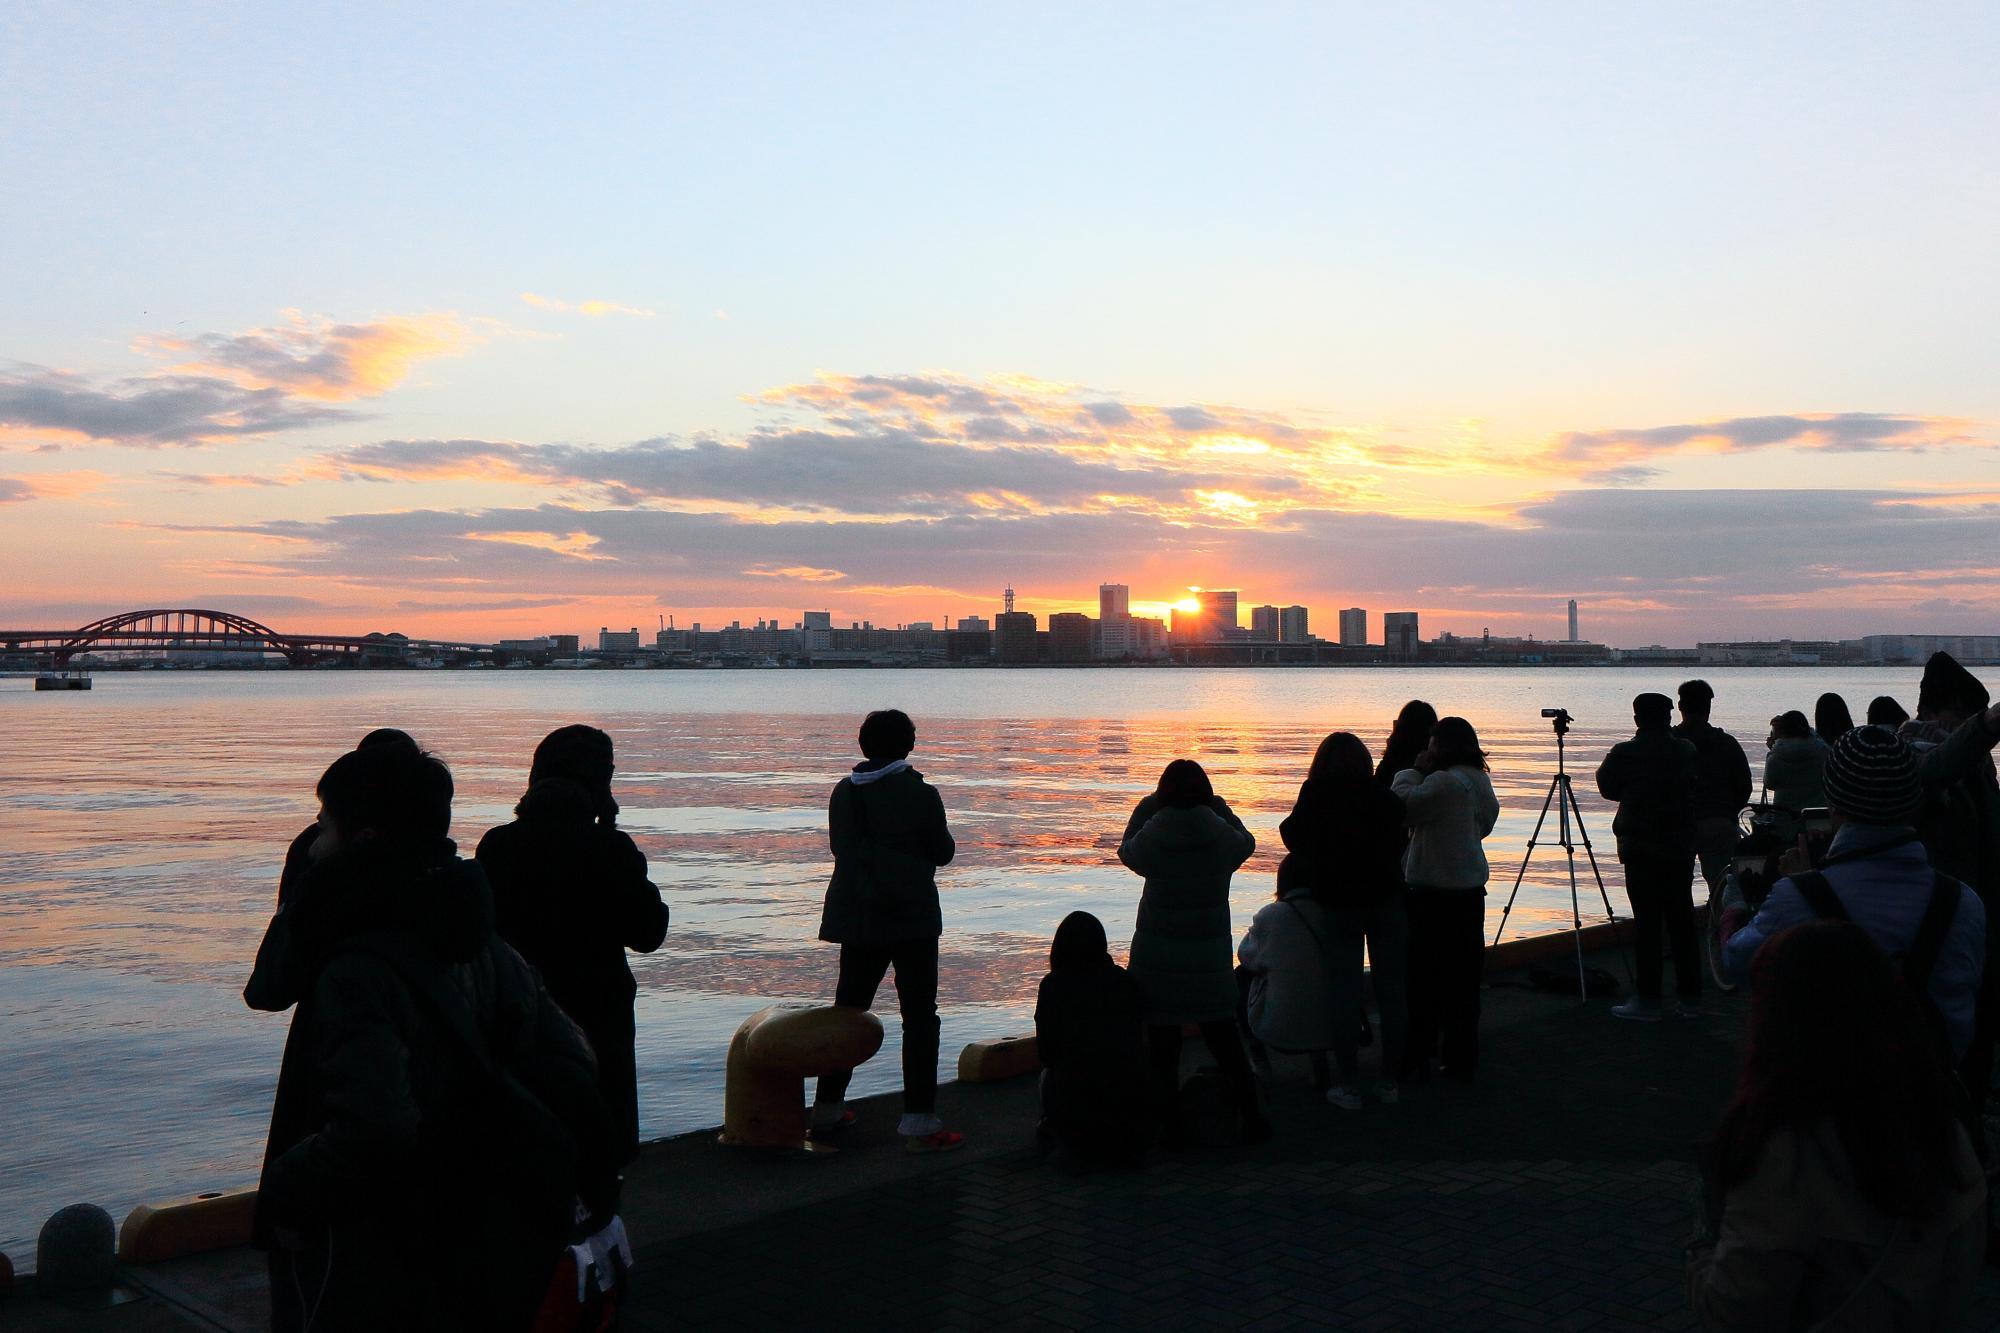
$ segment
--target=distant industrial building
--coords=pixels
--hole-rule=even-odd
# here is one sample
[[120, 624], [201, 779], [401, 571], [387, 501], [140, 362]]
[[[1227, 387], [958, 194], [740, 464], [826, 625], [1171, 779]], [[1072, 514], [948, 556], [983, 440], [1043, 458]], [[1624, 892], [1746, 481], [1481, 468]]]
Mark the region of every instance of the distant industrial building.
[[[1032, 664], [1038, 657], [1037, 619], [1033, 614], [1008, 610], [996, 617], [994, 637], [995, 657], [1004, 664]], [[1012, 601], [1011, 587], [1008, 591], [1008, 603]]]
[[606, 653], [637, 653], [640, 649], [640, 631], [635, 627], [623, 632], [609, 631], [607, 627], [600, 627], [598, 639], [598, 651]]
[[1938, 651], [1949, 653], [1962, 664], [2000, 664], [2000, 635], [1943, 635], [1888, 634], [1864, 636], [1859, 642], [1866, 660], [1888, 663], [1921, 663]]
[[959, 617], [955, 627], [957, 631], [967, 633], [990, 633], [992, 627], [990, 622], [984, 617]]
[[1367, 625], [1368, 613], [1364, 608], [1348, 608], [1339, 612], [1339, 642], [1344, 647], [1366, 647], [1369, 642]]
[[1579, 626], [1578, 605], [1576, 599], [1569, 599], [1567, 606], [1567, 641], [1572, 643], [1579, 642]]
[[1093, 622], [1089, 616], [1076, 612], [1061, 612], [1051, 616], [1049, 622], [1049, 647], [1051, 660], [1057, 663], [1084, 663], [1092, 659]]

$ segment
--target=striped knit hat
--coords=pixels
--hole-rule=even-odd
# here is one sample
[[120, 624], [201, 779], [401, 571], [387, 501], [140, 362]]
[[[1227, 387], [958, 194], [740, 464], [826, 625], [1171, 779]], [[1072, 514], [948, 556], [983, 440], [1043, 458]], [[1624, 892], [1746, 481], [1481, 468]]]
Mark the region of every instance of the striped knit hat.
[[1870, 825], [1897, 826], [1911, 823], [1924, 803], [1915, 752], [1905, 741], [1883, 728], [1871, 726], [1852, 729], [1839, 738], [1826, 765], [1824, 779], [1829, 804], [1849, 820]]

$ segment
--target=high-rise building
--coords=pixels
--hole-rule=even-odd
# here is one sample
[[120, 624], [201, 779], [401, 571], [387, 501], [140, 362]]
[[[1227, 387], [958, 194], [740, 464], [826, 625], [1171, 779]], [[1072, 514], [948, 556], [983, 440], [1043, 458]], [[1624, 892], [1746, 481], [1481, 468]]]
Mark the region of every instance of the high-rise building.
[[1099, 590], [1099, 619], [1107, 620], [1117, 616], [1130, 615], [1129, 586], [1120, 584], [1101, 584]]
[[1238, 590], [1203, 590], [1198, 599], [1201, 604], [1206, 624], [1204, 628], [1208, 637], [1219, 639], [1231, 636], [1233, 632], [1239, 629]]
[[1293, 605], [1281, 609], [1278, 614], [1278, 637], [1281, 642], [1300, 643], [1310, 641], [1307, 609], [1301, 605]]
[[1568, 641], [1574, 643], [1579, 641], [1579, 629], [1578, 606], [1576, 599], [1570, 599], [1567, 604], [1568, 626]]
[[1049, 622], [1050, 660], [1060, 663], [1081, 663], [1091, 660], [1094, 625], [1091, 618], [1079, 612], [1061, 612], [1051, 616]]
[[1401, 655], [1415, 655], [1419, 641], [1419, 614], [1415, 612], [1390, 612], [1384, 614], [1383, 621], [1385, 637], [1384, 644], [1390, 653]]
[[995, 628], [996, 657], [1003, 663], [1034, 663], [1038, 658], [1037, 619], [1032, 613], [1007, 611], [996, 617]]
[[1272, 605], [1261, 605], [1252, 608], [1250, 615], [1250, 631], [1252, 639], [1274, 641], [1279, 638], [1279, 609]]
[[1342, 646], [1360, 647], [1368, 645], [1367, 612], [1365, 608], [1348, 608], [1339, 612], [1339, 641]]

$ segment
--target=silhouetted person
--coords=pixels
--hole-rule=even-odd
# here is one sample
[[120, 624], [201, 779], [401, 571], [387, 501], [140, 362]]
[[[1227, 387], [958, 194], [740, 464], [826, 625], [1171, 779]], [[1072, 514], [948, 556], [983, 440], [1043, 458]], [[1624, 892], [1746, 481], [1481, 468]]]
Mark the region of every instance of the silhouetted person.
[[1750, 802], [1754, 785], [1747, 757], [1735, 737], [1710, 724], [1714, 691], [1705, 680], [1685, 681], [1677, 690], [1682, 723], [1673, 729], [1675, 735], [1695, 746], [1697, 779], [1692, 798], [1696, 855], [1711, 898], [1720, 898], [1738, 839], [1738, 821], [1741, 811]]
[[1394, 1104], [1406, 1055], [1407, 1017], [1406, 979], [1409, 923], [1401, 862], [1408, 842], [1401, 799], [1371, 780], [1371, 757], [1364, 742], [1349, 732], [1334, 732], [1321, 741], [1292, 811], [1279, 827], [1291, 871], [1327, 913], [1327, 946], [1331, 956], [1332, 1049], [1339, 1068], [1340, 1085], [1329, 1090], [1328, 1101], [1350, 1110], [1361, 1102], [1355, 1016], [1362, 1008], [1364, 943], [1382, 1028], [1382, 1074], [1375, 1091], [1382, 1102]]
[[1383, 755], [1376, 769], [1375, 780], [1385, 788], [1389, 787], [1397, 774], [1411, 767], [1429, 743], [1432, 730], [1438, 721], [1438, 714], [1433, 706], [1422, 700], [1409, 700], [1399, 711], [1385, 744]]
[[[592, 1209], [609, 1205], [616, 1193], [614, 1136], [584, 1037], [545, 993], [535, 971], [494, 933], [486, 879], [448, 840], [453, 783], [443, 764], [409, 744], [360, 749], [337, 760], [319, 781], [320, 830], [306, 867], [267, 929], [247, 998], [276, 972], [304, 985], [279, 1082], [279, 1105], [257, 1198], [256, 1240], [272, 1250], [273, 1327], [279, 1329], [525, 1329], [569, 1236], [579, 1189]], [[495, 1064], [538, 1106], [549, 1133], [526, 1145], [499, 1130]]]
[[1912, 825], [1925, 804], [1916, 754], [1905, 742], [1876, 726], [1851, 730], [1833, 749], [1824, 776], [1836, 831], [1822, 866], [1815, 872], [1796, 848], [1787, 852], [1782, 864], [1787, 877], [1776, 881], [1753, 920], [1729, 937], [1724, 950], [1726, 969], [1740, 980], [1749, 976], [1758, 950], [1788, 928], [1816, 919], [1847, 919], [1862, 927], [1884, 951], [1902, 960], [1905, 974], [1927, 993], [1936, 1010], [1954, 1061], [1965, 1056], [1974, 1035], [1977, 996], [1986, 966], [1987, 914], [1974, 892], [1934, 868]]
[[551, 996], [584, 1031], [596, 1055], [600, 1086], [614, 1116], [625, 1162], [637, 1156], [639, 1145], [634, 1002], [637, 987], [625, 950], [650, 953], [664, 943], [670, 912], [648, 875], [647, 860], [627, 834], [615, 828], [618, 805], [611, 791], [615, 755], [611, 738], [598, 728], [578, 724], [553, 730], [535, 749], [527, 789], [515, 807], [515, 821], [489, 830], [475, 854], [492, 887], [498, 933], [539, 970]]
[[1170, 1145], [1180, 1139], [1179, 1074], [1182, 1024], [1196, 1023], [1223, 1073], [1246, 1140], [1259, 1141], [1270, 1134], [1258, 1103], [1255, 1082], [1234, 1022], [1238, 996], [1233, 967], [1228, 895], [1231, 876], [1254, 850], [1254, 838], [1214, 789], [1197, 762], [1178, 758], [1165, 767], [1156, 792], [1141, 800], [1130, 817], [1118, 851], [1120, 862], [1146, 878], [1127, 964], [1139, 990], [1148, 1036], [1160, 1113]]
[[1700, 779], [1695, 745], [1671, 732], [1673, 701], [1661, 693], [1642, 693], [1632, 701], [1636, 736], [1613, 746], [1595, 773], [1600, 795], [1619, 804], [1613, 826], [1636, 926], [1637, 975], [1635, 997], [1610, 1011], [1618, 1018], [1655, 1022], [1662, 1017], [1662, 935], [1672, 951], [1681, 1015], [1693, 1016], [1701, 994], [1701, 970], [1690, 891], [1695, 855], [1694, 795]]
[[[909, 716], [894, 709], [871, 712], [862, 722], [857, 739], [864, 758], [833, 790], [829, 803], [829, 840], [835, 863], [825, 896], [819, 939], [841, 945], [835, 1004], [858, 1009], [871, 1009], [879, 984], [893, 966], [902, 1024], [904, 1097], [898, 1132], [912, 1153], [961, 1147], [964, 1135], [946, 1130], [935, 1111], [940, 1025], [937, 1009], [938, 947], [942, 924], [935, 870], [951, 861], [956, 851], [940, 796], [907, 761], [917, 737]], [[817, 1082], [812, 1118], [815, 1134], [831, 1134], [850, 1120], [843, 1103], [852, 1071], [822, 1076]]]
[[1895, 732], [1909, 718], [1909, 714], [1893, 696], [1883, 695], [1872, 699], [1867, 709], [1867, 725], [1881, 726]]
[[1039, 985], [1035, 1017], [1037, 1054], [1043, 1067], [1040, 1086], [1044, 1131], [1080, 1161], [1136, 1162], [1145, 1147], [1146, 1081], [1139, 996], [1131, 977], [1110, 957], [1103, 925], [1093, 914], [1079, 911], [1064, 917], [1051, 944], [1048, 973]]
[[[290, 887], [310, 864], [310, 850], [321, 830], [316, 820], [308, 825], [289, 843], [282, 868], [278, 896], [279, 906], [283, 905]], [[400, 744], [415, 747], [416, 742], [407, 732], [393, 728], [378, 728], [367, 733], [356, 745], [357, 750], [385, 744]], [[297, 1000], [295, 995], [280, 1004], [265, 1003], [253, 1006], [278, 1012]]]
[[1984, 905], [1988, 930], [1986, 972], [1980, 994], [1976, 1029], [1961, 1072], [1975, 1105], [1983, 1110], [1991, 1082], [1996, 1030], [2000, 1030], [2000, 906], [2000, 787], [1996, 787], [1993, 749], [2000, 740], [2000, 706], [1990, 706], [1987, 689], [1950, 655], [1939, 651], [1928, 660], [1921, 681], [1916, 718], [1898, 732], [1915, 748], [1926, 801], [1916, 824], [1933, 865], [1974, 888]]
[[[1802, 711], [1790, 710], [1772, 718], [1763, 781], [1774, 803], [1783, 811], [1794, 816], [1806, 809], [1825, 806], [1826, 801], [1822, 775], [1829, 748], [1813, 734], [1809, 723]], [[1785, 820], [1777, 830], [1779, 837], [1789, 840], [1797, 825], [1795, 820]]]
[[1819, 696], [1815, 706], [1813, 729], [1818, 738], [1829, 747], [1837, 743], [1840, 737], [1855, 726], [1851, 712], [1842, 696], [1834, 692], [1826, 692]]
[[1754, 963], [1749, 1041], [1737, 1087], [1707, 1154], [1702, 1232], [1687, 1251], [1690, 1304], [1705, 1329], [1956, 1329], [1979, 1279], [1986, 1236], [1986, 1189], [1972, 1143], [1955, 1114], [1948, 1076], [1927, 1053], [1916, 1003], [1879, 947], [1852, 923], [1822, 922], [1795, 927], [1770, 942]]
[[1462, 717], [1440, 718], [1424, 751], [1396, 776], [1391, 790], [1402, 800], [1412, 837], [1403, 864], [1410, 928], [1408, 979], [1409, 1033], [1405, 1080], [1428, 1079], [1433, 1056], [1440, 1056], [1446, 1074], [1468, 1080], [1476, 1073], [1483, 964], [1485, 886], [1489, 871], [1482, 844], [1497, 822], [1499, 807], [1475, 729]]

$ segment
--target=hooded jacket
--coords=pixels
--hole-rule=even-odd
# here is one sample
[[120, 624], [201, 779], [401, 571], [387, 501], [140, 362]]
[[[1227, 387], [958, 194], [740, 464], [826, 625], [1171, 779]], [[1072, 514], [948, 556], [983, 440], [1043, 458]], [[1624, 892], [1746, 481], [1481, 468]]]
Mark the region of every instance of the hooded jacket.
[[1335, 963], [1329, 953], [1334, 927], [1327, 909], [1304, 890], [1295, 890], [1258, 910], [1236, 954], [1250, 980], [1246, 1011], [1251, 1032], [1266, 1045], [1282, 1051], [1327, 1051], [1337, 1046], [1339, 1022], [1352, 1024], [1352, 1018], [1336, 1004]]
[[829, 841], [835, 864], [825, 895], [819, 937], [822, 941], [876, 948], [942, 935], [942, 923], [935, 871], [953, 860], [955, 849], [940, 794], [903, 760], [888, 764], [863, 763], [835, 787], [829, 800]]
[[1397, 774], [1391, 790], [1403, 800], [1406, 818], [1411, 828], [1410, 845], [1404, 859], [1404, 878], [1413, 889], [1484, 889], [1490, 871], [1482, 844], [1497, 822], [1499, 807], [1488, 772], [1469, 765], [1455, 765], [1426, 775], [1413, 767]]
[[1136, 807], [1118, 851], [1120, 861], [1145, 879], [1127, 966], [1139, 986], [1145, 1017], [1152, 1024], [1203, 1022], [1230, 1018], [1236, 1010], [1237, 993], [1232, 960], [1229, 891], [1232, 874], [1253, 853], [1256, 841], [1221, 797], [1194, 807], [1172, 807], [1151, 794]]
[[[491, 1087], [444, 1021], [412, 987], [405, 969], [457, 994], [497, 1058], [569, 1128], [590, 1179], [610, 1179], [612, 1133], [582, 1034], [549, 999], [533, 969], [494, 934], [486, 879], [443, 841], [419, 855], [352, 847], [311, 866], [289, 890], [263, 941], [245, 999], [259, 1008], [296, 988], [298, 1008], [281, 1070], [253, 1231], [267, 1247], [282, 1234], [297, 1238], [328, 1261], [315, 1322], [327, 1327], [504, 1328], [521, 1324], [523, 1307], [537, 1298], [554, 1260], [512, 1210], [510, 1163], [480, 1154]], [[273, 1287], [281, 1326], [292, 1294]]]
[[628, 834], [598, 820], [598, 808], [579, 784], [558, 777], [536, 783], [521, 801], [515, 822], [493, 828], [481, 840], [475, 858], [491, 884], [497, 932], [540, 972], [551, 998], [582, 1028], [597, 1057], [600, 1085], [616, 1119], [626, 1161], [638, 1154], [638, 1122], [633, 1001], [637, 989], [625, 950], [651, 954], [664, 942], [670, 913], [648, 875], [647, 861]]

